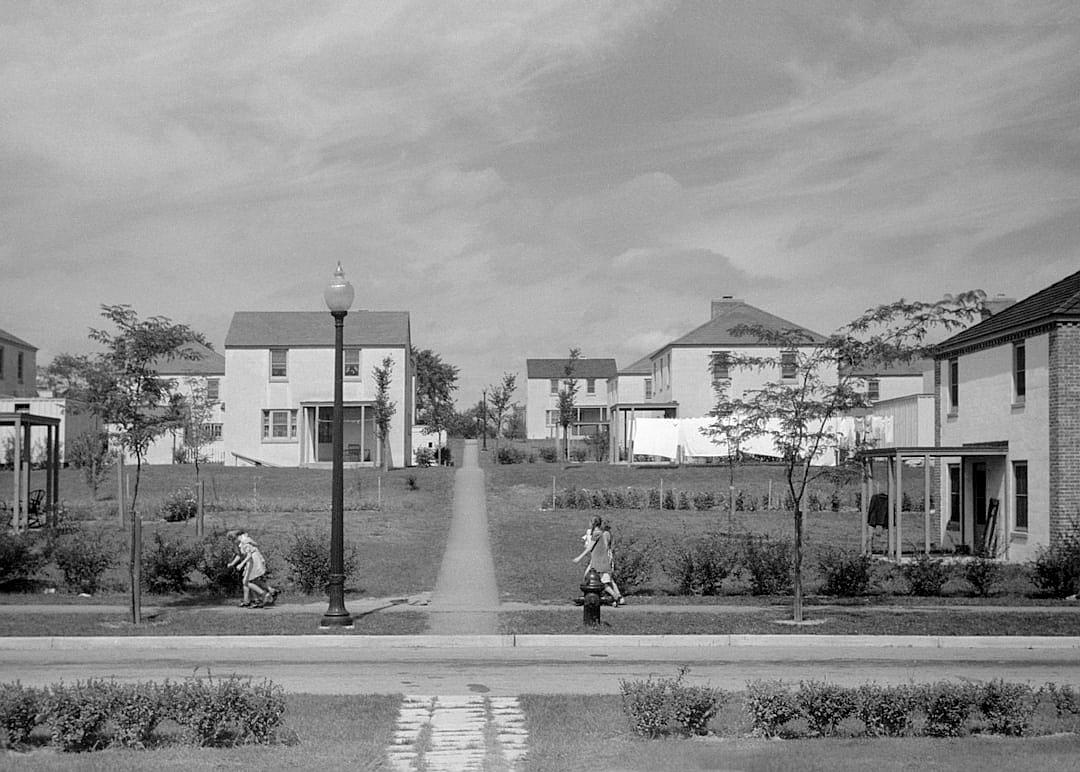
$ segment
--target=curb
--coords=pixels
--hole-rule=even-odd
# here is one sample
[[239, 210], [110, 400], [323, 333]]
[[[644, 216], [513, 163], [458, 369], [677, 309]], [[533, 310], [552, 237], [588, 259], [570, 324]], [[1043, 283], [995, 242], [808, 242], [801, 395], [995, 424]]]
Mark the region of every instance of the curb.
[[453, 635], [371, 636], [329, 633], [320, 635], [176, 636], [0, 637], [0, 651], [47, 650], [53, 651], [102, 650], [189, 650], [209, 648], [237, 648], [266, 649], [301, 646], [320, 649], [541, 649], [545, 648], [594, 650], [666, 648], [707, 649], [768, 647], [789, 649], [822, 648], [999, 649], [1080, 650], [1080, 637], [1070, 636], [887, 636], [839, 635], [627, 635]]

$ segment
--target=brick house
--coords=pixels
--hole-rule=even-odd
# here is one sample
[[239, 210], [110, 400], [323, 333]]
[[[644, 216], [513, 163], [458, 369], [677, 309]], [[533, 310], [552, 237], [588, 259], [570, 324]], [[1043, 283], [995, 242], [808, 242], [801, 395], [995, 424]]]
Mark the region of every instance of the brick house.
[[1079, 271], [941, 342], [934, 355], [935, 443], [940, 454], [951, 448], [958, 450], [955, 456], [944, 457], [939, 491], [947, 518], [941, 528], [943, 539], [976, 551], [983, 549], [1014, 562], [1032, 559], [1040, 548], [1055, 543], [1080, 522], [1080, 275]]

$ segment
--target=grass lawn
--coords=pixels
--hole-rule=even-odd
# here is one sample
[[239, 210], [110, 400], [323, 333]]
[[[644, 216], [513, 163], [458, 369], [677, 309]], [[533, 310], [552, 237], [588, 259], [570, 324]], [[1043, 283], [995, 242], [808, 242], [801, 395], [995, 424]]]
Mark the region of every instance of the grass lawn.
[[[453, 469], [432, 467], [393, 470], [387, 473], [371, 468], [345, 470], [345, 542], [357, 548], [359, 570], [348, 588], [359, 594], [380, 597], [414, 594], [433, 589], [451, 519]], [[290, 569], [283, 556], [295, 532], [310, 531], [329, 533], [331, 470], [207, 465], [201, 468], [206, 487], [206, 531], [243, 527], [258, 541], [275, 579], [287, 578]], [[189, 465], [144, 466], [138, 502], [144, 519], [144, 545], [151, 544], [155, 533], [194, 539], [195, 522], [169, 523], [160, 518], [161, 503], [175, 489], [194, 486], [194, 468]], [[60, 491], [70, 521], [115, 535], [119, 560], [126, 565], [126, 532], [116, 523], [115, 478], [94, 498], [77, 469], [61, 470]], [[105, 575], [105, 590], [119, 590], [127, 585], [126, 570], [118, 566]], [[0, 472], [0, 491], [11, 491], [11, 471]]]
[[[1080, 736], [1060, 734], [1022, 739], [974, 735], [955, 739], [909, 738], [859, 738], [768, 740], [746, 737], [748, 726], [737, 699], [726, 705], [711, 726], [724, 735], [690, 740], [645, 740], [630, 734], [617, 696], [522, 696], [521, 701], [529, 734], [529, 754], [518, 768], [538, 772], [607, 769], [652, 771], [702, 769], [799, 770], [968, 770], [1007, 769], [1020, 771], [1075, 768]], [[107, 770], [111, 772], [152, 769], [203, 770], [229, 769], [388, 770], [385, 750], [391, 739], [400, 699], [397, 695], [363, 695], [343, 697], [289, 695], [284, 724], [296, 733], [300, 743], [292, 746], [244, 747], [229, 749], [199, 749], [175, 745], [140, 751], [109, 750], [75, 755], [39, 749], [26, 753], [0, 755], [0, 765], [29, 770]]]

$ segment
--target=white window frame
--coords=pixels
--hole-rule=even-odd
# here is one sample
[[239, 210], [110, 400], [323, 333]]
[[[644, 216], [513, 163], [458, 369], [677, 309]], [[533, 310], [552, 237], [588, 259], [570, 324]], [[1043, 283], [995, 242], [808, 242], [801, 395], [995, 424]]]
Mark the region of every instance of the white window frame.
[[220, 379], [216, 378], [208, 378], [206, 381], [206, 397], [208, 402], [215, 403], [220, 402]]
[[712, 378], [712, 383], [715, 388], [723, 387], [729, 384], [731, 379], [731, 361], [730, 363], [731, 352], [726, 350], [715, 350], [710, 353], [710, 370]]
[[780, 376], [782, 381], [788, 382], [795, 381], [798, 376], [797, 352], [794, 348], [780, 351]]
[[[269, 355], [269, 378], [273, 381], [283, 381], [288, 379], [288, 356], [289, 350], [286, 348], [271, 348]], [[282, 362], [275, 364], [275, 358], [278, 354], [283, 358]], [[280, 369], [280, 373], [274, 372]]]
[[[263, 409], [262, 414], [262, 443], [295, 443], [297, 439], [297, 409]], [[284, 425], [286, 436], [275, 436], [275, 428]], [[284, 423], [274, 419], [284, 417]]]
[[[1028, 460], [1019, 460], [1013, 462], [1014, 526], [1017, 531], [1028, 531], [1030, 522], [1029, 497], [1030, 485]], [[1017, 472], [1023, 469], [1023, 491], [1021, 488]], [[1020, 514], [1022, 508], [1024, 523], [1020, 524]]]
[[596, 378], [586, 378], [586, 394], [596, 394]]
[[652, 399], [653, 395], [653, 379], [650, 377], [645, 377], [644, 380], [644, 399], [648, 400]]
[[867, 390], [866, 395], [868, 400], [872, 401], [876, 401], [880, 400], [880, 378], [867, 378]]
[[[359, 379], [361, 376], [361, 349], [353, 347], [343, 349], [342, 372], [343, 378], [350, 379]], [[354, 359], [356, 361], [349, 361]]]
[[959, 356], [948, 358], [947, 363], [948, 378], [947, 376], [948, 400], [948, 406], [949, 414], [954, 414], [958, 413], [959, 403]]
[[549, 395], [557, 395], [559, 392], [559, 379], [555, 378], [551, 378], [549, 385]]
[[1013, 343], [1012, 350], [1013, 400], [1015, 404], [1021, 404], [1025, 402], [1026, 396], [1026, 340], [1020, 340]]

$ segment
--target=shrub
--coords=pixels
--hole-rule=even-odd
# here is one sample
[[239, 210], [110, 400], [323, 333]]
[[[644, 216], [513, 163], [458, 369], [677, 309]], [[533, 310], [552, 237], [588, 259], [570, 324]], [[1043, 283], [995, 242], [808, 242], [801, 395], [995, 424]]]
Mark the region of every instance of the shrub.
[[701, 491], [692, 493], [692, 502], [694, 510], [710, 510], [715, 508], [717, 499], [714, 493], [710, 491]]
[[104, 692], [104, 700], [109, 710], [111, 729], [108, 745], [115, 747], [140, 749], [149, 746], [153, 732], [166, 713], [162, 687], [153, 683], [124, 684], [109, 683], [100, 685]]
[[662, 509], [673, 510], [676, 508], [676, 499], [673, 489], [668, 488], [663, 491]]
[[831, 548], [824, 551], [818, 562], [823, 580], [820, 592], [826, 595], [845, 597], [854, 597], [866, 594], [870, 586], [872, 561], [869, 555], [850, 550]]
[[[293, 542], [286, 551], [284, 557], [291, 568], [291, 578], [303, 593], [308, 594], [323, 591], [329, 582], [330, 566], [329, 536], [324, 532], [318, 531], [295, 532]], [[355, 572], [358, 559], [356, 546], [346, 541], [344, 548], [344, 572], [346, 579]]]
[[411, 491], [415, 491], [419, 489], [416, 475], [408, 475], [406, 478], [406, 485], [407, 489]]
[[72, 686], [59, 684], [48, 687], [41, 698], [40, 715], [43, 722], [48, 725], [52, 744], [63, 751], [85, 751], [103, 747], [108, 743], [104, 731], [106, 721], [109, 717], [111, 706], [102, 682], [78, 682]]
[[0, 587], [27, 583], [43, 565], [44, 558], [37, 546], [37, 538], [29, 533], [18, 534], [5, 530], [0, 530]]
[[63, 574], [65, 583], [68, 588], [78, 592], [93, 593], [97, 591], [102, 575], [117, 562], [118, 549], [116, 544], [102, 533], [95, 531], [78, 531], [57, 539], [52, 550], [52, 558]]
[[740, 565], [749, 575], [750, 588], [753, 595], [769, 595], [782, 594], [790, 591], [792, 584], [793, 559], [791, 541], [785, 538], [773, 540], [766, 537], [748, 539], [743, 546]]
[[142, 577], [147, 590], [152, 593], [184, 592], [189, 582], [189, 575], [199, 564], [203, 552], [199, 545], [190, 543], [181, 538], [168, 539], [159, 532], [155, 532], [152, 543], [142, 557]]
[[964, 577], [971, 586], [974, 593], [982, 598], [990, 596], [1001, 578], [1001, 568], [998, 562], [991, 558], [983, 555], [978, 555], [965, 563], [963, 567]]
[[30, 733], [36, 725], [39, 706], [39, 697], [37, 691], [27, 688], [17, 682], [0, 684], [0, 750], [21, 746], [26, 743]]
[[716, 534], [692, 540], [682, 540], [671, 549], [668, 556], [668, 570], [675, 582], [680, 595], [720, 595], [722, 583], [731, 573], [736, 563], [735, 556], [728, 543]]
[[931, 558], [925, 554], [920, 554], [915, 560], [902, 566], [902, 572], [908, 584], [910, 595], [936, 597], [942, 595], [942, 590], [949, 577], [949, 568], [942, 560]]
[[414, 455], [417, 467], [430, 467], [434, 465], [436, 458], [436, 452], [434, 448], [424, 447], [420, 447], [415, 450]]
[[865, 684], [858, 687], [856, 694], [857, 705], [855, 715], [864, 724], [866, 733], [872, 736], [901, 736], [911, 722], [911, 715], [917, 703], [916, 695], [911, 687], [901, 686], [881, 686], [874, 684]]
[[500, 447], [496, 455], [496, 459], [499, 464], [519, 464], [525, 462], [526, 454], [522, 451], [513, 447]]
[[1053, 597], [1063, 598], [1076, 593], [1080, 590], [1080, 528], [1074, 523], [1073, 528], [1059, 540], [1048, 547], [1040, 548], [1032, 566], [1033, 581], [1036, 587]]
[[615, 559], [614, 574], [620, 589], [625, 593], [629, 593], [647, 584], [652, 578], [656, 563], [655, 555], [657, 551], [655, 541], [638, 536], [632, 532], [619, 534], [618, 541], [613, 550]]
[[200, 552], [195, 565], [196, 570], [205, 577], [209, 591], [224, 595], [232, 594], [241, 587], [241, 574], [228, 565], [237, 554], [236, 542], [223, 531], [216, 530], [206, 535], [199, 546]]
[[680, 491], [678, 495], [678, 509], [683, 510], [690, 510], [692, 507], [690, 495], [687, 491]]
[[629, 681], [620, 679], [623, 712], [627, 717], [632, 730], [639, 735], [651, 738], [670, 736], [686, 737], [706, 734], [708, 723], [729, 697], [724, 691], [709, 687], [685, 685], [682, 681], [689, 668], [681, 666], [677, 677]]
[[800, 716], [799, 704], [788, 687], [779, 680], [756, 680], [748, 683], [744, 701], [744, 707], [750, 719], [753, 732], [760, 735], [771, 737], [778, 736], [784, 724]]
[[1002, 680], [994, 680], [980, 686], [976, 698], [980, 712], [993, 732], [1010, 736], [1022, 736], [1028, 734], [1031, 728], [1032, 717], [1037, 706], [1036, 692], [1026, 683], [1008, 683]]
[[189, 520], [197, 514], [198, 506], [198, 500], [194, 491], [186, 488], [180, 488], [168, 495], [161, 506], [161, 517], [168, 522], [183, 522]]
[[243, 694], [240, 728], [240, 741], [263, 744], [269, 744], [274, 740], [277, 728], [285, 711], [286, 704], [283, 688], [268, 681], [260, 683], [249, 684]]
[[540, 458], [544, 461], [550, 463], [554, 463], [558, 461], [558, 451], [554, 446], [546, 445], [540, 447], [538, 451]]
[[921, 690], [922, 706], [926, 715], [924, 734], [937, 737], [959, 737], [963, 732], [964, 726], [973, 708], [973, 696], [971, 690], [967, 685], [950, 682], [941, 682], [924, 686]]
[[822, 736], [835, 735], [838, 724], [855, 712], [856, 700], [854, 691], [838, 685], [820, 681], [800, 682], [797, 700], [800, 707], [807, 720], [810, 730]]
[[584, 463], [588, 458], [588, 453], [586, 449], [578, 447], [570, 449], [570, 459], [577, 463]]
[[1080, 714], [1080, 691], [1068, 684], [1060, 685], [1049, 681], [1043, 688], [1050, 697], [1055, 709], [1056, 714], [1059, 719], [1069, 718], [1075, 723]]
[[167, 700], [169, 716], [183, 728], [186, 741], [201, 747], [216, 747], [235, 743], [238, 735], [236, 712], [239, 706], [233, 686], [237, 683], [235, 677], [225, 681], [189, 680], [177, 683], [166, 683], [164, 690]]

